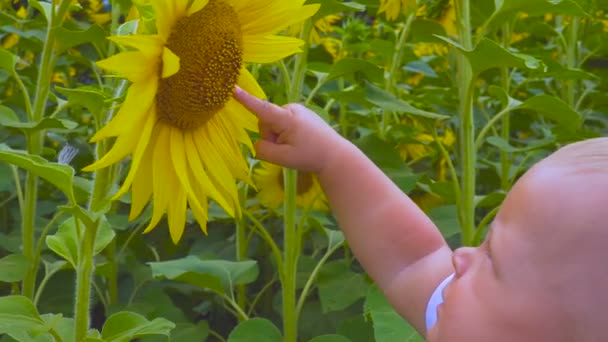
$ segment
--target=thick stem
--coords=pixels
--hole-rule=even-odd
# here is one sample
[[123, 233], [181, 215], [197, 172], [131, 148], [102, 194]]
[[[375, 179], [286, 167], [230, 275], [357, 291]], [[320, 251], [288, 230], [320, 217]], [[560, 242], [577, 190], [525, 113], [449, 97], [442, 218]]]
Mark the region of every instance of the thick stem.
[[[572, 69], [577, 68], [578, 58], [578, 38], [580, 21], [580, 17], [573, 17], [570, 27], [570, 38], [568, 42], [567, 53], [567, 65], [568, 69]], [[567, 102], [570, 106], [574, 108], [576, 104], [576, 89], [578, 84], [576, 80], [572, 79], [567, 81]]]
[[296, 201], [297, 170], [284, 169], [285, 206], [284, 221], [284, 277], [282, 286], [283, 308], [283, 328], [286, 342], [297, 342], [296, 291], [296, 280], [298, 253], [299, 246], [297, 246], [298, 240], [295, 217]]
[[[283, 320], [284, 342], [296, 342], [298, 335], [296, 305], [296, 279], [299, 250], [300, 233], [297, 229], [296, 220], [297, 170], [284, 169], [285, 208], [284, 217], [284, 274], [282, 282]], [[302, 95], [302, 90], [305, 77], [308, 51], [308, 40], [312, 27], [312, 23], [310, 19], [305, 22], [300, 38], [306, 41], [301, 53], [295, 57], [295, 63], [291, 86], [289, 92], [288, 101], [293, 103], [299, 101]]]
[[[246, 215], [242, 215], [236, 219], [236, 261], [244, 261], [247, 257], [248, 249], [246, 223]], [[236, 286], [236, 305], [246, 311], [246, 289], [244, 284]], [[240, 205], [243, 211], [247, 210], [245, 204], [248, 185], [244, 185], [239, 194]], [[243, 315], [239, 315], [239, 320], [243, 319]]]
[[[94, 266], [93, 256], [94, 252], [94, 246], [98, 225], [96, 224], [90, 227], [85, 227], [82, 236], [83, 237], [79, 246], [79, 260], [76, 272], [76, 285], [75, 316], [75, 322], [74, 326], [75, 332], [75, 341], [79, 342], [85, 340], [89, 326], [89, 321], [92, 277], [93, 276]], [[77, 225], [76, 229], [80, 230], [80, 225], [75, 217], [75, 221]]]
[[[473, 100], [474, 92], [472, 67], [464, 55], [458, 55], [458, 78], [459, 96], [461, 100], [460, 108], [461, 128], [460, 126], [461, 144], [462, 166], [462, 194], [460, 203], [460, 207], [462, 220], [461, 224], [462, 230], [462, 245], [472, 245], [475, 228], [475, 205], [474, 201], [476, 182], [476, 164], [475, 131], [473, 112]], [[458, 18], [460, 42], [465, 49], [470, 50], [473, 48], [471, 31], [470, 8], [470, 0], [459, 0], [454, 3], [456, 3]]]
[[[50, 23], [47, 29], [45, 41], [41, 55], [39, 71], [37, 79], [33, 108], [30, 118], [32, 121], [37, 122], [43, 118], [45, 112], [50, 86], [51, 73], [54, 68], [54, 62], [55, 29], [61, 26], [64, 14], [67, 9], [70, 2], [69, 0], [63, 0], [55, 13], [55, 6], [52, 6], [52, 10]], [[30, 266], [25, 275], [22, 285], [22, 295], [32, 299], [34, 294], [34, 290], [36, 281], [36, 273], [38, 266], [34, 265], [35, 259], [35, 228], [36, 206], [38, 187], [38, 177], [29, 172], [26, 179], [25, 196], [25, 207], [23, 211], [22, 224], [22, 232], [23, 254], [30, 262]], [[27, 144], [28, 153], [35, 155], [40, 155], [42, 150], [45, 133], [44, 129], [28, 135]]]

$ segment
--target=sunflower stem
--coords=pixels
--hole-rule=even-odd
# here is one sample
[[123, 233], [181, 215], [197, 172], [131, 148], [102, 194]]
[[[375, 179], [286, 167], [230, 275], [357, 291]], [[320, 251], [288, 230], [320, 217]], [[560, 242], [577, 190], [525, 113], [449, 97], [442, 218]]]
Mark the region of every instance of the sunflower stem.
[[[247, 257], [248, 250], [247, 237], [246, 215], [244, 214], [237, 218], [236, 219], [236, 261], [244, 261]], [[246, 289], [244, 284], [241, 284], [236, 287], [236, 305], [246, 311]], [[239, 200], [241, 208], [244, 212], [248, 210], [246, 207], [246, 197], [248, 189], [248, 185], [244, 185], [239, 193]], [[240, 321], [244, 320], [246, 316], [240, 315], [238, 317]]]
[[[408, 16], [405, 24], [398, 36], [390, 68], [386, 76], [385, 90], [391, 93], [394, 89], [395, 77], [398, 69], [401, 65], [405, 49], [404, 48], [406, 42], [411, 28], [412, 23], [415, 18], [415, 13], [408, 14]], [[383, 111], [380, 133], [384, 139], [390, 125], [390, 119], [393, 115], [393, 113], [389, 111]]]
[[[284, 169], [284, 185], [285, 193], [284, 216], [284, 274], [282, 281], [283, 320], [284, 342], [296, 342], [298, 334], [296, 304], [296, 280], [297, 266], [299, 255], [299, 249], [300, 233], [297, 228], [296, 221], [297, 171], [290, 169]], [[308, 49], [308, 37], [310, 37], [312, 26], [310, 18], [304, 24], [300, 37], [305, 43], [300, 54], [296, 55], [293, 74], [291, 81], [288, 99], [289, 103], [299, 102], [302, 96], [302, 90], [306, 72]]]
[[[32, 113], [30, 119], [35, 122], [39, 122], [43, 118], [50, 89], [50, 85], [51, 75], [54, 68], [54, 51], [56, 31], [62, 24], [64, 15], [70, 3], [70, 0], [63, 0], [57, 8], [53, 4], [48, 24], [45, 41], [40, 60], [40, 65], [37, 80]], [[21, 294], [31, 299], [33, 298], [38, 266], [33, 264], [36, 258], [35, 253], [35, 227], [36, 207], [38, 188], [38, 177], [33, 174], [28, 172], [26, 177], [25, 198], [22, 221], [22, 232], [23, 254], [30, 261], [30, 265], [23, 279]], [[45, 134], [45, 130], [40, 130], [27, 136], [27, 148], [29, 154], [36, 155], [41, 155]]]
[[85, 226], [82, 232], [79, 221], [75, 217], [76, 229], [81, 232], [82, 238], [79, 244], [78, 263], [76, 270], [76, 287], [75, 316], [74, 333], [75, 341], [84, 341], [87, 335], [89, 324], [90, 304], [92, 279], [94, 268], [94, 263], [93, 259], [94, 253], [94, 244], [97, 232], [98, 226], [97, 222], [91, 226]]
[[[462, 220], [461, 224], [462, 230], [462, 245], [471, 245], [473, 241], [475, 228], [475, 205], [474, 201], [476, 182], [476, 163], [475, 132], [473, 106], [474, 87], [472, 67], [464, 55], [459, 54], [457, 62], [458, 66], [458, 78], [459, 98], [461, 99], [460, 108], [461, 128], [460, 126], [462, 163], [462, 190], [460, 206]], [[463, 47], [468, 50], [473, 48], [470, 11], [470, 0], [457, 0], [455, 3], [457, 12], [460, 42]]]

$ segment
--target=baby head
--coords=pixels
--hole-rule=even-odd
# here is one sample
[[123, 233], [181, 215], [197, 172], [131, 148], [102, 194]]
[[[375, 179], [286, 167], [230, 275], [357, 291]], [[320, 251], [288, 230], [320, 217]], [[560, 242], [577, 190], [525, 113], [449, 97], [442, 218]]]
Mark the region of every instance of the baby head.
[[452, 256], [456, 276], [443, 291], [444, 301], [438, 309], [438, 322], [428, 333], [427, 341], [608, 341], [606, 313], [608, 306], [608, 272], [605, 267], [608, 257], [608, 138], [597, 138], [566, 146], [538, 163], [517, 182], [506, 198], [493, 223], [486, 240], [480, 247], [457, 249]]

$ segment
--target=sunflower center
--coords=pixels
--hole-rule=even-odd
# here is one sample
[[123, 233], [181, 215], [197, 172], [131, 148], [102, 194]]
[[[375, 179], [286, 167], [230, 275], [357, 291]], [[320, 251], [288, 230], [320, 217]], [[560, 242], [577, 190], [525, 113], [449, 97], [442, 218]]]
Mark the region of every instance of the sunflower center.
[[[297, 195], [303, 195], [311, 189], [313, 185], [313, 174], [309, 172], [298, 172], [297, 177], [297, 184], [296, 189]], [[281, 189], [285, 190], [284, 189], [284, 178], [282, 170], [278, 175], [279, 175], [278, 179]]]
[[170, 77], [161, 79], [157, 95], [157, 110], [159, 117], [167, 123], [183, 130], [194, 129], [203, 125], [222, 109], [231, 96], [238, 79], [242, 61], [242, 36], [240, 23], [237, 14], [232, 7], [222, 0], [210, 0], [203, 9], [189, 16], [178, 20], [167, 41], [167, 47], [180, 58], [180, 70]]

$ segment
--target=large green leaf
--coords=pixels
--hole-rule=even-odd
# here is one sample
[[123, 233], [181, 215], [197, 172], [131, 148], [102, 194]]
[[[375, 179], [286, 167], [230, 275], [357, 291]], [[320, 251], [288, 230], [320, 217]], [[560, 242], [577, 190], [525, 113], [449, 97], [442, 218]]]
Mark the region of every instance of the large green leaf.
[[75, 203], [75, 199], [72, 186], [72, 181], [74, 174], [74, 169], [68, 165], [52, 163], [41, 157], [36, 155], [31, 155], [23, 151], [14, 150], [5, 144], [0, 144], [0, 162], [5, 162], [27, 170], [48, 181], [54, 185], [64, 193], [72, 203]]
[[[321, 306], [324, 313], [342, 310], [348, 307], [366, 295], [368, 289], [368, 285], [362, 274], [351, 271], [348, 263], [341, 260], [328, 263], [324, 265], [317, 281]], [[344, 284], [349, 284], [349, 290], [344, 292]]]
[[446, 37], [438, 37], [454, 47], [466, 57], [470, 64], [475, 75], [477, 75], [486, 70], [499, 67], [507, 67], [543, 70], [545, 67], [541, 61], [529, 55], [514, 53], [507, 50], [494, 41], [484, 37], [472, 50], [466, 49], [458, 43]]
[[356, 58], [344, 58], [333, 64], [329, 71], [329, 74], [326, 81], [328, 82], [341, 77], [350, 77], [358, 73], [363, 74], [367, 80], [380, 83], [383, 79], [383, 70], [371, 62]]
[[343, 2], [335, 0], [315, 0], [313, 1], [309, 1], [309, 3], [317, 3], [322, 4], [320, 8], [311, 19], [314, 23], [317, 20], [329, 15], [338, 13], [343, 12], [353, 11], [360, 12], [365, 10], [365, 6], [356, 2], [350, 1], [345, 1]]
[[55, 87], [55, 91], [68, 97], [68, 106], [83, 106], [96, 116], [101, 113], [104, 107], [104, 95], [97, 90], [89, 87], [83, 87], [75, 89], [71, 89], [59, 87]]
[[21, 122], [15, 112], [11, 108], [0, 105], [0, 125], [6, 127], [18, 129], [27, 134], [30, 133], [45, 129], [75, 129], [79, 124], [69, 120], [52, 118], [44, 118], [38, 122]]
[[235, 285], [247, 284], [254, 281], [257, 277], [259, 272], [257, 262], [252, 260], [237, 262], [222, 260], [203, 260], [195, 256], [189, 256], [181, 259], [159, 262], [149, 262], [154, 277], [165, 278], [187, 283], [192, 285], [211, 290], [217, 293], [222, 294], [231, 292]]
[[414, 107], [408, 103], [398, 98], [392, 94], [366, 81], [366, 97], [368, 101], [386, 111], [398, 113], [407, 113], [416, 116], [432, 119], [446, 119], [450, 117], [438, 114], [422, 110]]
[[18, 57], [7, 50], [2, 48], [0, 48], [0, 69], [3, 70], [8, 71], [11, 75], [15, 75], [15, 66], [18, 60]]
[[326, 335], [318, 336], [308, 341], [309, 342], [351, 342], [351, 340], [344, 336], [340, 335], [333, 334], [331, 335]]
[[[84, 235], [84, 229], [87, 229], [85, 224], [80, 224], [78, 228], [73, 217], [64, 221], [60, 226], [56, 234], [47, 236], [46, 239], [47, 246], [54, 252], [63, 258], [76, 268], [79, 262], [79, 249], [80, 239], [77, 237]], [[94, 245], [94, 255], [98, 254], [114, 239], [115, 235], [108, 222], [103, 217], [99, 224]]]
[[29, 269], [30, 263], [24, 255], [20, 254], [10, 254], [0, 259], [0, 281], [3, 282], [9, 282], [9, 283], [21, 281]]
[[374, 286], [368, 292], [364, 308], [366, 315], [370, 316], [373, 322], [376, 342], [414, 341], [424, 341], [422, 337], [396, 312], [378, 288]]
[[140, 337], [150, 335], [164, 335], [168, 337], [172, 329], [175, 328], [175, 324], [163, 318], [156, 318], [150, 321], [143, 316], [139, 314], [131, 312], [119, 312], [109, 317], [105, 323], [102, 330], [102, 339], [108, 342], [127, 342]]
[[18, 340], [23, 340], [29, 336], [35, 336], [44, 334], [50, 330], [43, 320], [33, 304], [29, 299], [23, 296], [8, 296], [4, 297], [0, 297], [0, 334], [7, 334]]
[[56, 36], [57, 38], [56, 46], [58, 55], [73, 47], [87, 43], [90, 43], [99, 48], [103, 46], [105, 42], [105, 34], [102, 28], [97, 25], [91, 25], [87, 30], [75, 31], [69, 30], [62, 27], [58, 27]]
[[229, 335], [227, 341], [230, 342], [282, 342], [283, 338], [278, 328], [269, 320], [261, 318], [254, 318], [240, 323]]
[[539, 114], [547, 118], [556, 122], [561, 126], [569, 130], [574, 131], [578, 129], [582, 119], [580, 115], [565, 102], [553, 96], [547, 95], [537, 95], [525, 101], [519, 106], [516, 108], [523, 109], [528, 109], [536, 111]]
[[495, 4], [495, 14], [498, 15], [505, 16], [519, 12], [524, 12], [532, 16], [539, 15], [543, 15], [547, 13], [552, 13], [576, 16], [587, 16], [586, 12], [577, 1], [573, 0], [494, 0]]

